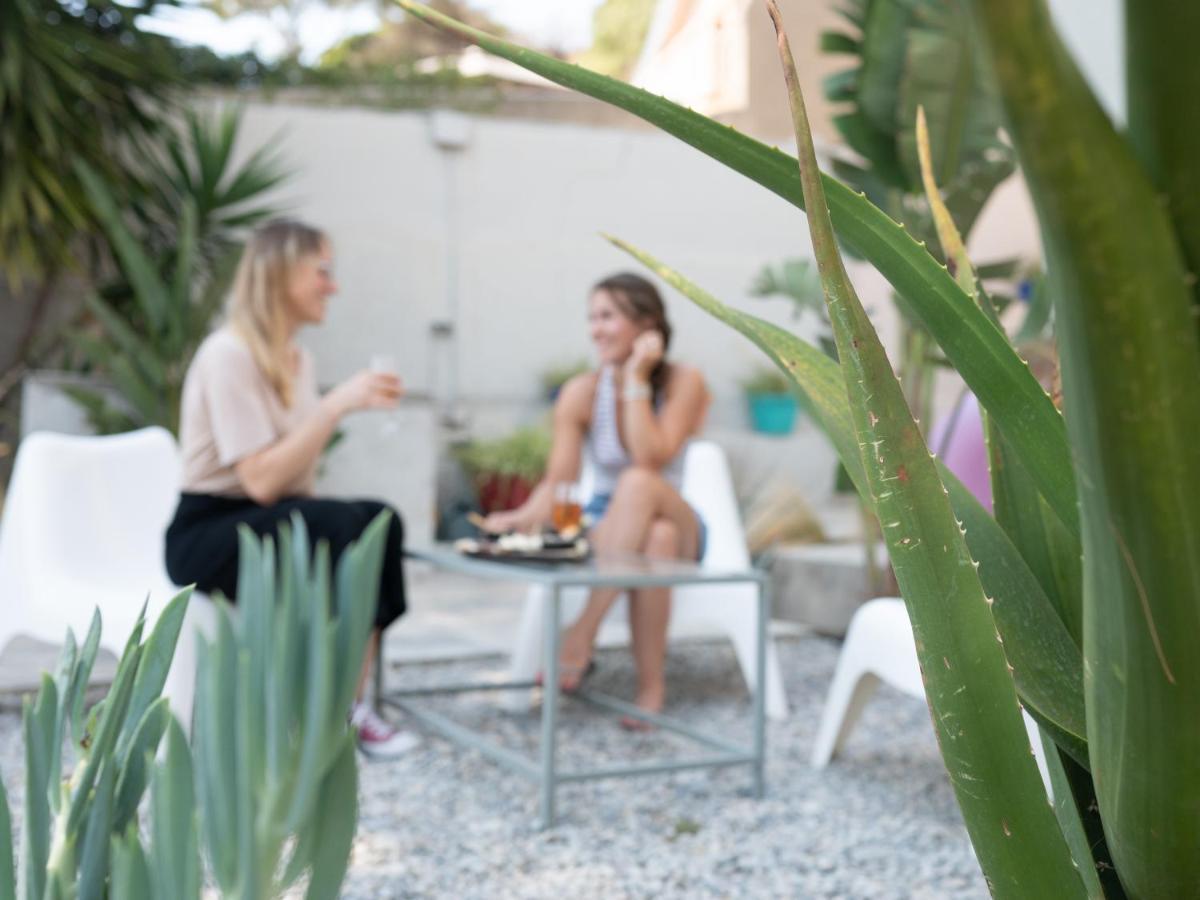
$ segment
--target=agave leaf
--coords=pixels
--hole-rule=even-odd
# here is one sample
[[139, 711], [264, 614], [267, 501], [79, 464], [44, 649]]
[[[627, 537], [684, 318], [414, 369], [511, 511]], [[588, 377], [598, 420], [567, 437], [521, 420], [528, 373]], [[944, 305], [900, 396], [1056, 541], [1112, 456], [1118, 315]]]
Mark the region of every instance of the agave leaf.
[[192, 759], [182, 730], [177, 720], [171, 717], [167, 728], [165, 756], [157, 766], [151, 786], [151, 826], [153, 851], [150, 856], [150, 881], [156, 896], [192, 900], [200, 895], [200, 872], [196, 822]]
[[50, 756], [59, 750], [53, 746], [54, 720], [57, 704], [57, 692], [52, 679], [44, 673], [35, 703], [26, 698], [23, 703], [23, 723], [25, 750], [26, 782], [24, 809], [21, 870], [24, 900], [40, 900], [46, 886], [46, 868], [50, 839], [50, 803], [47, 791], [58, 790], [58, 784], [49, 784]]
[[354, 740], [347, 732], [339, 742], [340, 749], [331, 768], [322, 783], [318, 807], [322, 811], [317, 820], [317, 831], [313, 847], [311, 876], [306, 894], [306, 900], [334, 900], [338, 895], [347, 868], [357, 820], [357, 775]]
[[1073, 760], [1062, 756], [1051, 741], [1043, 736], [1043, 750], [1052, 787], [1054, 808], [1065, 838], [1070, 846], [1089, 898], [1105, 900], [1125, 900], [1126, 895], [1121, 887], [1107, 850], [1095, 798], [1094, 786], [1089, 773]]
[[165, 607], [143, 648], [127, 713], [117, 745], [116, 754], [123, 766], [127, 750], [148, 709], [159, 699], [171, 665], [192, 592], [192, 587], [184, 587]]
[[335, 631], [325, 612], [317, 609], [312, 611], [314, 618], [308, 625], [308, 661], [306, 701], [300, 737], [300, 753], [294, 791], [291, 797], [285, 820], [288, 831], [294, 832], [311, 813], [316, 797], [321, 765], [326, 750], [325, 745], [330, 736], [327, 730], [332, 689], [332, 654]]
[[[1200, 273], [1200, 125], [1194, 116], [1180, 113], [1190, 108], [1200, 88], [1200, 60], [1194, 52], [1194, 39], [1200, 32], [1200, 5], [1193, 3], [1174, 3], [1169, 0], [1142, 0], [1124, 5], [1128, 99], [1128, 135], [1133, 151], [1159, 192], [1167, 196], [1167, 206], [1189, 273]], [[1193, 278], [1192, 287], [1195, 304], [1200, 305], [1200, 287]]]
[[1084, 647], [1090, 759], [1108, 844], [1126, 890], [1135, 897], [1184, 896], [1200, 884], [1200, 861], [1194, 837], [1200, 830], [1200, 717], [1194, 713], [1200, 690], [1200, 659], [1193, 639], [1200, 630], [1200, 509], [1193, 486], [1200, 467], [1200, 352], [1193, 293], [1172, 224], [1158, 192], [1100, 106], [1059, 39], [1044, 4], [1030, 0], [977, 0], [975, 5], [988, 40], [1013, 134], [1042, 225], [1054, 298], [1066, 417], [1078, 473], [1084, 567]]
[[[237, 666], [235, 731], [223, 737], [236, 751], [236, 765], [231, 780], [238, 786], [234, 803], [235, 831], [232, 838], [237, 848], [238, 867], [243, 881], [257, 882], [261, 862], [255, 827], [255, 798], [259, 791], [262, 780], [254, 780], [261, 775], [255, 762], [252, 721], [254, 713], [252, 696], [255, 688], [250, 682], [249, 651], [239, 647], [237, 654]], [[270, 826], [278, 827], [271, 821]]]
[[1083, 589], [1080, 542], [1068, 532], [1046, 506], [1028, 474], [1001, 435], [988, 435], [993, 505], [996, 520], [1011, 538], [1052, 603], [1076, 646], [1082, 648]]
[[[382, 569], [387, 530], [390, 526], [391, 513], [385, 510], [370, 523], [356, 542], [342, 557], [338, 565], [336, 579], [337, 588], [336, 661], [335, 695], [331, 707], [331, 715], [338, 718], [350, 707], [362, 667], [365, 648], [373, 626], [373, 617], [378, 599], [379, 574]], [[376, 665], [383, 665], [382, 659], [376, 659]]]
[[[113, 801], [116, 767], [111, 757], [103, 767], [96, 783], [95, 793], [88, 815], [80, 851], [77, 883], [79, 900], [104, 900], [110, 857], [110, 841], [113, 830]], [[73, 882], [75, 872], [70, 872], [67, 877]]]
[[[1082, 647], [1082, 594], [1078, 578], [1070, 582], [1069, 574], [1079, 572], [1080, 545], [1048, 511], [1033, 481], [989, 416], [985, 413], [984, 428], [988, 447], [996, 519], [1014, 542], [1054, 606], [1076, 645]], [[933, 173], [931, 147], [923, 109], [918, 109], [916, 135], [922, 180], [943, 252], [964, 292], [976, 297], [981, 309], [999, 326], [999, 320], [991, 301], [977, 281], [976, 274], [959, 231], [943, 200]]]
[[207, 836], [205, 843], [215, 878], [224, 891], [231, 892], [236, 888], [237, 870], [236, 843], [229, 838], [235, 834], [235, 809], [237, 785], [232, 774], [237, 772], [236, 746], [227, 736], [235, 734], [235, 670], [233, 633], [226, 602], [218, 605], [218, 622], [216, 639], [211, 647], [203, 638], [198, 641], [198, 667], [194, 733], [203, 825]]
[[74, 779], [66, 829], [68, 834], [76, 833], [100, 769], [114, 748], [132, 694], [134, 682], [142, 651], [140, 642], [144, 621], [144, 607], [119, 659], [112, 686], [105, 698], [94, 737], [85, 760], [82, 774]]
[[152, 762], [171, 715], [167, 698], [158, 698], [145, 712], [134, 732], [124, 757], [117, 785], [112, 831], [121, 834], [135, 817], [148, 780]]
[[152, 898], [148, 868], [136, 825], [131, 824], [122, 836], [114, 835], [112, 839], [111, 852], [111, 896], [116, 900], [148, 900]]
[[[1056, 738], [1077, 758], [1085, 758], [1086, 739], [1083, 707], [1082, 656], [1040, 586], [1007, 536], [972, 494], [939, 461], [938, 470], [958, 519], [964, 524], [969, 552], [979, 564], [979, 574], [986, 594], [993, 599], [992, 612], [1004, 644], [1023, 705], [1041, 721], [1053, 727]], [[865, 502], [873, 503], [862, 465], [839, 365], [824, 353], [777, 326], [727, 306], [651, 256], [618, 239], [610, 238], [614, 245], [624, 250], [711, 315], [735, 328], [762, 349], [807, 395], [812, 415], [829, 438]]]
[[64, 703], [69, 703], [72, 741], [78, 746], [83, 738], [83, 709], [87, 693], [86, 689], [98, 651], [102, 628], [102, 621], [98, 607], [93, 614], [87, 635], [80, 651], [67, 694], [68, 699], [64, 699]]
[[[1058, 517], [1072, 530], [1079, 528], [1070, 452], [1063, 419], [1001, 332], [974, 306], [940, 263], [882, 211], [832, 178], [821, 177], [836, 231], [848, 246], [870, 261], [911, 305], [921, 321], [1014, 446]], [[548, 79], [631, 112], [758, 183], [802, 209], [804, 201], [795, 158], [643, 90], [492, 37], [409, 0], [395, 0], [406, 12]]]
[[990, 608], [945, 490], [877, 336], [846, 275], [828, 212], [799, 82], [777, 6], [768, 0], [791, 102], [811, 236], [833, 324], [864, 469], [912, 626], [935, 729], [972, 841], [991, 890], [996, 896], [1084, 896], [1069, 852], [1050, 809], [1032, 756], [1012, 751], [1028, 743], [1015, 688]]

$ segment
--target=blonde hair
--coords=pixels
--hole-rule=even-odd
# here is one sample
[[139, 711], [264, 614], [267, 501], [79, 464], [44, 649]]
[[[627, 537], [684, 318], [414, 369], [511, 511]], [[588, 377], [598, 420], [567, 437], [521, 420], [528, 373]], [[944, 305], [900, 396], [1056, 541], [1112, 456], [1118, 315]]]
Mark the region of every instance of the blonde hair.
[[236, 274], [228, 311], [229, 324], [247, 344], [258, 366], [276, 392], [285, 407], [291, 407], [293, 389], [286, 304], [290, 277], [295, 266], [303, 259], [319, 252], [328, 242], [326, 234], [294, 219], [272, 219], [257, 228], [246, 243]]

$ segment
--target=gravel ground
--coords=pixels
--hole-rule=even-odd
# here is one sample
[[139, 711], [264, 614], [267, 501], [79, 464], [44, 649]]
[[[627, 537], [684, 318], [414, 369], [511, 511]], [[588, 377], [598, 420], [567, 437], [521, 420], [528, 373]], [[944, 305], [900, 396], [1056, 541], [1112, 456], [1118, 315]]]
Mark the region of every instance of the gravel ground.
[[[792, 716], [768, 727], [767, 798], [752, 799], [748, 770], [736, 768], [567, 785], [558, 792], [559, 824], [547, 833], [536, 830], [537, 790], [532, 782], [432, 736], [402, 761], [365, 763], [360, 767], [361, 822], [343, 895], [349, 898], [709, 898], [987, 898], [987, 893], [937, 752], [925, 705], [884, 687], [876, 694], [841, 756], [825, 772], [812, 771], [807, 761], [839, 645], [821, 638], [807, 637], [779, 642]], [[725, 643], [673, 645], [668, 667], [671, 714], [719, 734], [748, 735], [748, 705], [732, 651]], [[631, 735], [619, 729], [613, 716], [569, 700], [562, 709], [559, 751], [562, 762], [647, 759], [689, 748], [668, 734]], [[541, 725], [536, 710], [525, 716], [502, 712], [491, 695], [474, 694], [436, 701], [437, 708], [533, 757]], [[403, 667], [392, 675], [392, 684], [408, 686], [503, 672], [502, 662], [488, 661]], [[0, 762], [14, 815], [19, 815], [22, 757], [17, 714], [0, 713]], [[633, 668], [625, 651], [601, 651], [591, 687], [621, 696], [632, 696]]]

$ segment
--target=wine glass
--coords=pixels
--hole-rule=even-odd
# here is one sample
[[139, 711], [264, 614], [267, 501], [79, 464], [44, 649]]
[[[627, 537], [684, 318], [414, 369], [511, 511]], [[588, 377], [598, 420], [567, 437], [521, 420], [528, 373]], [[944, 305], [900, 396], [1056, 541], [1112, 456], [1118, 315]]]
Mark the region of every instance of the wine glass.
[[[370, 371], [381, 374], [399, 376], [398, 368], [394, 354], [386, 353], [376, 353], [371, 355], [369, 362]], [[399, 433], [400, 425], [393, 414], [387, 413], [380, 428], [380, 434], [384, 436], [393, 436]]]

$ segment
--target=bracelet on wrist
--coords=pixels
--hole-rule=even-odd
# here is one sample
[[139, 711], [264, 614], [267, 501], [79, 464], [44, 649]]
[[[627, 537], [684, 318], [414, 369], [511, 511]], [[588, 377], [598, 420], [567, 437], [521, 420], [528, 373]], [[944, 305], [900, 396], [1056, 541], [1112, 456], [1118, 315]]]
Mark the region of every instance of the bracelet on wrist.
[[627, 382], [623, 389], [623, 399], [627, 401], [633, 401], [641, 399], [650, 399], [652, 392], [650, 385], [644, 382]]

